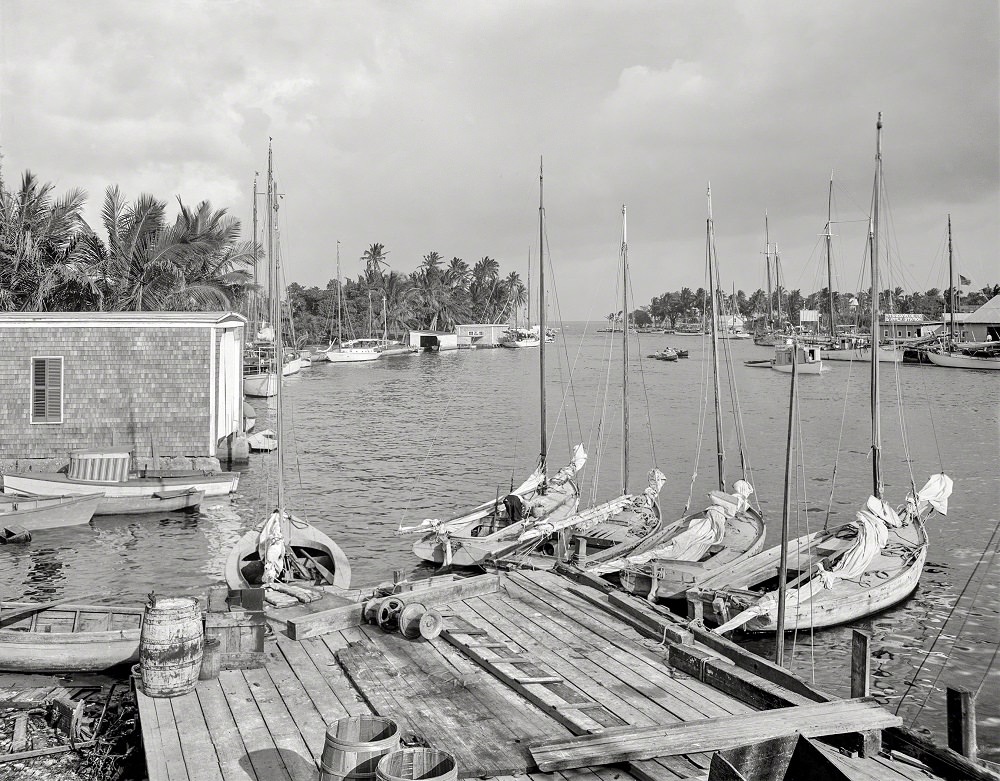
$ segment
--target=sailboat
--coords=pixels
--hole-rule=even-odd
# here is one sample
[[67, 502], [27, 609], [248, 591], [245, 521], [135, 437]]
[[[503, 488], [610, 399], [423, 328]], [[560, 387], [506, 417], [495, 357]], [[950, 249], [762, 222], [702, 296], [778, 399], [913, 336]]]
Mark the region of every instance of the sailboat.
[[[270, 326], [260, 321], [260, 298], [255, 294], [250, 299], [250, 309], [249, 313], [251, 340], [244, 350], [243, 361], [243, 390], [245, 396], [260, 398], [270, 398], [277, 394], [278, 376], [274, 354], [274, 331]], [[258, 283], [257, 276], [258, 238], [257, 227], [257, 179], [255, 175], [253, 183], [252, 210], [254, 274], [255, 291]], [[268, 275], [268, 317], [271, 310], [271, 279]]]
[[540, 330], [532, 329], [530, 321], [531, 289], [530, 282], [531, 260], [529, 251], [528, 263], [527, 322], [527, 327], [512, 326], [503, 333], [499, 340], [501, 346], [509, 349], [528, 348], [537, 348], [540, 343]]
[[769, 226], [767, 213], [765, 210], [765, 253], [767, 288], [767, 307], [763, 328], [756, 328], [754, 335], [754, 343], [759, 346], [777, 346], [784, 338], [781, 327], [781, 311], [779, 261], [777, 253], [777, 245], [775, 245], [774, 262], [774, 269], [779, 291], [777, 320], [775, 319], [773, 290], [772, 289], [772, 263], [771, 244], [769, 240]]
[[342, 313], [343, 309], [343, 292], [340, 269], [340, 246], [338, 241], [337, 248], [337, 307], [338, 329], [337, 340], [335, 344], [331, 343], [324, 352], [326, 361], [337, 364], [369, 362], [382, 357], [385, 346], [385, 339], [369, 338], [354, 339], [346, 342], [343, 339]]
[[[581, 492], [574, 479], [588, 458], [581, 443], [575, 447], [569, 462], [554, 475], [549, 475], [547, 465], [548, 453], [546, 420], [545, 357], [546, 351], [543, 340], [539, 345], [540, 433], [540, 452], [538, 465], [529, 478], [508, 494], [485, 502], [462, 514], [446, 520], [426, 519], [414, 526], [398, 528], [397, 534], [421, 534], [413, 546], [414, 554], [423, 561], [439, 565], [464, 567], [481, 566], [488, 558], [517, 540], [525, 531], [544, 522], [553, 522], [573, 515], [578, 508]], [[539, 288], [539, 333], [545, 333], [545, 309], [543, 176], [540, 165], [539, 232], [540, 259]]]
[[[527, 561], [532, 567], [538, 564], [537, 551], [546, 557], [566, 558], [566, 551], [560, 549], [559, 538], [567, 546], [570, 533], [577, 549], [577, 565], [584, 569], [599, 562], [619, 559], [661, 528], [662, 518], [659, 495], [666, 479], [662, 472], [654, 467], [647, 476], [647, 488], [639, 495], [628, 493], [629, 471], [629, 333], [622, 329], [622, 480], [620, 496], [561, 519], [552, 519], [525, 529], [505, 546], [495, 549], [490, 556], [492, 561], [511, 568]], [[621, 265], [622, 311], [629, 312], [628, 297], [629, 269], [628, 263], [627, 210], [622, 206], [622, 240], [620, 252]]]
[[[747, 480], [745, 461], [742, 479], [735, 481], [732, 494], [725, 492], [725, 480], [719, 363], [718, 305], [717, 292], [711, 296], [711, 328], [715, 397], [718, 488], [709, 494], [710, 506], [704, 511], [687, 515], [652, 532], [630, 550], [608, 550], [579, 562], [582, 568], [595, 574], [607, 575], [617, 571], [620, 584], [627, 590], [653, 598], [671, 599], [678, 596], [719, 567], [741, 561], [760, 551], [763, 545], [765, 526], [760, 513], [748, 504], [754, 489]], [[711, 188], [708, 192], [709, 215], [707, 223], [706, 254], [709, 288], [720, 291], [714, 245], [714, 225], [711, 208]]]
[[[857, 333], [837, 334], [832, 274], [832, 217], [833, 177], [832, 172], [828, 190], [828, 207], [827, 220], [824, 233], [826, 255], [828, 306], [829, 310], [828, 333], [821, 350], [821, 358], [830, 361], [869, 361], [872, 341], [878, 342], [878, 329], [874, 326], [870, 335], [866, 336]], [[893, 343], [877, 344], [876, 353], [879, 362], [897, 363], [903, 361], [903, 348]]]
[[935, 350], [928, 350], [925, 354], [934, 365], [950, 368], [1000, 370], [1000, 343], [991, 341], [959, 343], [955, 337], [955, 296], [951, 218], [949, 213], [948, 218], [949, 286], [951, 292], [949, 334], [944, 346]]
[[[260, 528], [250, 530], [237, 541], [226, 561], [225, 578], [229, 588], [265, 587], [265, 601], [277, 608], [295, 607], [301, 604], [319, 603], [323, 610], [322, 598], [329, 592], [336, 592], [349, 586], [351, 570], [347, 557], [335, 542], [320, 530], [289, 512], [285, 505], [283, 472], [285, 447], [278, 446], [276, 457], [276, 507]], [[267, 196], [267, 244], [269, 267], [273, 281], [279, 277], [274, 230], [274, 193], [272, 149], [269, 142]], [[276, 428], [279, 445], [284, 435], [281, 385], [279, 381], [276, 394], [277, 419]], [[275, 351], [277, 364], [282, 365], [282, 337], [280, 328], [275, 335]], [[279, 295], [272, 297], [273, 322], [280, 323]]]
[[[945, 473], [934, 475], [919, 492], [914, 488], [897, 510], [885, 502], [881, 458], [879, 358], [869, 350], [871, 373], [871, 396], [873, 491], [851, 522], [788, 541], [785, 533], [781, 544], [736, 566], [726, 568], [688, 593], [689, 614], [703, 615], [705, 623], [715, 624], [717, 634], [738, 629], [751, 632], [776, 632], [801, 628], [820, 628], [857, 620], [894, 605], [908, 597], [917, 586], [927, 554], [928, 541], [924, 521], [935, 509], [946, 515], [953, 482]], [[876, 175], [869, 233], [872, 291], [879, 291], [879, 224], [882, 174], [881, 113], [877, 123]], [[877, 333], [879, 310], [877, 294], [873, 297], [871, 333]], [[788, 501], [788, 477], [786, 473], [786, 514]]]

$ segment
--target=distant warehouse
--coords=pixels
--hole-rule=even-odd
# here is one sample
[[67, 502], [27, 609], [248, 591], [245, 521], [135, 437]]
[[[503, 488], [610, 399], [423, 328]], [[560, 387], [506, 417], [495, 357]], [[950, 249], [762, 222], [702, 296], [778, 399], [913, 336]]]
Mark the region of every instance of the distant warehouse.
[[112, 446], [145, 455], [154, 448], [163, 456], [217, 456], [220, 444], [239, 430], [242, 408], [242, 349], [246, 320], [238, 314], [221, 312], [44, 312], [0, 314], [0, 459], [65, 458], [71, 450]]

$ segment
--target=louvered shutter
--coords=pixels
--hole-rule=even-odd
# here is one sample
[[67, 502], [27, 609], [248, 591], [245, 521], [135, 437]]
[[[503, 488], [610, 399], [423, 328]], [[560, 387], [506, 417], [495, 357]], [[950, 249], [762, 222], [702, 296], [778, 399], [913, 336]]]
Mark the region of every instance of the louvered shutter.
[[62, 358], [58, 357], [32, 358], [32, 387], [31, 416], [32, 422], [61, 422], [62, 400]]

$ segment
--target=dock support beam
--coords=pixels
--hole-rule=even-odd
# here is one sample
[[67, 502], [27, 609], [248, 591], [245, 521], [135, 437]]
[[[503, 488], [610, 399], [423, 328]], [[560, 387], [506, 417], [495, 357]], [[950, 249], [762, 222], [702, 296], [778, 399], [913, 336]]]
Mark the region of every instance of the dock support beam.
[[870, 669], [871, 665], [870, 646], [871, 636], [864, 632], [854, 630], [852, 637], [851, 676], [851, 698], [857, 698], [870, 696]]
[[947, 723], [948, 743], [949, 747], [972, 761], [976, 761], [978, 752], [976, 729], [976, 721], [975, 692], [962, 687], [947, 687]]

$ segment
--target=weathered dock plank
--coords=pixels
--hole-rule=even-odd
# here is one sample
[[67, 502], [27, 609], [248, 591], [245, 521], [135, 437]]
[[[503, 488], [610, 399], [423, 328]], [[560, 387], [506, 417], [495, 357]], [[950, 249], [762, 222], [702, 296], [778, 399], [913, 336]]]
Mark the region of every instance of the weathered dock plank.
[[265, 723], [242, 672], [242, 671], [221, 671], [219, 678], [222, 691], [224, 692], [239, 734], [247, 751], [245, 759], [240, 762], [248, 762], [261, 781], [294, 781], [286, 768], [282, 755], [275, 743], [271, 733], [272, 726]]
[[206, 721], [197, 693], [192, 693], [169, 700], [176, 725], [176, 734], [184, 738], [179, 743], [188, 769], [197, 769], [197, 775], [207, 781], [224, 781], [219, 758], [207, 727]]
[[160, 724], [165, 726], [160, 730], [161, 747], [166, 764], [168, 778], [185, 778], [188, 773], [174, 716], [170, 699], [160, 698], [153, 698], [152, 703], [157, 715], [157, 719]]
[[[162, 734], [153, 699], [146, 696], [140, 691], [137, 695], [137, 701], [142, 729], [142, 742], [146, 760], [147, 775], [150, 781], [169, 781], [166, 759], [162, 745]], [[163, 730], [168, 729], [170, 725], [165, 723]]]
[[[225, 781], [263, 781], [263, 776], [259, 779], [247, 758], [248, 752], [236, 724], [234, 717], [219, 679], [198, 682], [196, 693], [205, 721], [205, 727], [215, 748], [221, 772]], [[182, 738], [187, 739], [186, 732]], [[233, 671], [232, 675], [240, 674]]]

